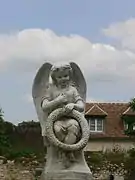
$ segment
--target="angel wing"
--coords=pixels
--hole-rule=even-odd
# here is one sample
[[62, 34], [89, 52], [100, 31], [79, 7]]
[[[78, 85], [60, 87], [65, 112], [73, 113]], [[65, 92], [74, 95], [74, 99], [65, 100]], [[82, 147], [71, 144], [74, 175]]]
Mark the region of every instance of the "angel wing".
[[48, 86], [49, 84], [49, 78], [50, 72], [52, 65], [49, 63], [44, 63], [38, 71], [35, 77], [32, 88], [32, 95], [33, 99], [37, 114], [38, 118], [39, 119], [42, 131], [42, 136], [45, 136], [45, 119], [47, 118], [47, 114], [45, 114], [45, 111], [44, 113], [41, 107], [41, 101], [43, 96], [46, 95]]
[[83, 99], [85, 102], [86, 100], [86, 92], [87, 88], [85, 79], [82, 72], [77, 64], [73, 62], [70, 62], [70, 66], [71, 66], [73, 72], [72, 75], [72, 80], [76, 87], [80, 95]]

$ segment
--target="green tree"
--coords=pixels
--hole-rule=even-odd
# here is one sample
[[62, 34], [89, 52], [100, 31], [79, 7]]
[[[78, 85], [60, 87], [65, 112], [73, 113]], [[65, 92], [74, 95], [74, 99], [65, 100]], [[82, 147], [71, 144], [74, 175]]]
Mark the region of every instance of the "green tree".
[[[125, 159], [125, 168], [128, 169], [129, 173], [129, 175], [128, 179], [135, 179], [135, 147], [131, 149], [127, 152], [128, 156]], [[128, 128], [127, 132], [130, 132], [126, 134], [131, 137], [131, 136], [134, 137], [135, 137], [135, 131], [133, 127], [134, 127], [135, 123], [135, 116], [133, 115], [128, 116], [128, 115], [124, 117], [125, 122], [128, 124]], [[135, 111], [135, 97], [133, 98], [129, 101], [129, 106], [132, 110], [134, 113]]]
[[0, 136], [2, 133], [3, 135], [5, 131], [4, 122], [4, 115], [1, 107], [0, 110]]
[[1, 107], [0, 110], [0, 121], [4, 121], [3, 112]]
[[13, 124], [4, 120], [4, 113], [2, 109], [0, 109], [0, 155], [4, 155], [5, 154], [11, 149], [10, 134], [13, 130]]
[[135, 128], [134, 130], [135, 124], [135, 98], [133, 98], [129, 101], [128, 106], [132, 109], [133, 113], [131, 111], [131, 114], [124, 114], [122, 117], [123, 120], [127, 128], [125, 130], [125, 134], [131, 136], [135, 136]]
[[135, 97], [131, 99], [129, 103], [129, 108], [130, 106], [132, 110], [135, 111]]

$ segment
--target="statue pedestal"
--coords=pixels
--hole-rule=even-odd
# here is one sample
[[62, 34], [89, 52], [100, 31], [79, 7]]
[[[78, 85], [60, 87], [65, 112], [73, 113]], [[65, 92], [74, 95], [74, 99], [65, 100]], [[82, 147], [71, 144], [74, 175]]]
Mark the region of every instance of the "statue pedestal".
[[70, 155], [69, 152], [62, 151], [58, 148], [51, 146], [47, 148], [47, 159], [46, 164], [43, 171], [41, 176], [41, 180], [93, 180], [91, 171], [90, 170], [85, 160], [83, 151], [76, 151], [72, 152], [73, 154], [74, 159], [73, 160], [71, 155], [71, 159], [69, 159]]
[[66, 170], [65, 171], [57, 172], [53, 173], [55, 172], [51, 172], [45, 173], [43, 171], [41, 178], [41, 180], [93, 180], [92, 175], [90, 172], [78, 172]]

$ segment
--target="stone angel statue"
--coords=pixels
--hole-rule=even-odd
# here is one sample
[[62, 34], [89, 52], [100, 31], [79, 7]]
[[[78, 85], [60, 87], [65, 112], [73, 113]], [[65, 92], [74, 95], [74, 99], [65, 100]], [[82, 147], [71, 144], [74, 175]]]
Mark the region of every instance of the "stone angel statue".
[[[88, 169], [85, 162], [82, 152], [82, 150], [86, 145], [89, 138], [89, 130], [87, 122], [84, 116], [85, 109], [86, 91], [86, 83], [83, 75], [80, 69], [76, 63], [71, 62], [71, 63], [53, 65], [49, 63], [44, 63], [37, 73], [33, 85], [32, 94], [35, 106], [40, 123], [42, 132], [42, 136], [44, 137], [44, 142], [47, 147], [47, 155], [46, 172], [50, 171], [52, 175], [52, 169], [63, 172], [62, 170], [63, 168], [67, 169], [74, 164], [74, 168], [77, 167], [75, 164], [79, 158], [82, 165], [84, 162], [83, 170], [84, 168]], [[69, 161], [69, 163], [66, 162]]]

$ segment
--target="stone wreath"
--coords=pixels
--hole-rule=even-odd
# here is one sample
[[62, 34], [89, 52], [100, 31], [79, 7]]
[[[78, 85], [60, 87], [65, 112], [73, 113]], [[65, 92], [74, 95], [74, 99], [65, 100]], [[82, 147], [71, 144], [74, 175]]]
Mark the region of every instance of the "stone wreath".
[[[65, 109], [63, 108], [59, 108], [55, 110], [54, 110], [48, 117], [46, 121], [46, 131], [47, 137], [51, 144], [60, 148], [66, 151], [75, 151], [83, 149], [86, 146], [89, 139], [89, 129], [87, 121], [83, 115], [79, 112], [75, 110], [74, 110], [69, 114], [67, 114]], [[61, 118], [62, 116], [66, 116], [73, 117], [79, 124], [81, 128], [82, 134], [80, 141], [75, 144], [69, 145], [70, 144], [65, 144], [57, 139], [54, 133], [53, 127], [54, 123], [54, 122]]]

